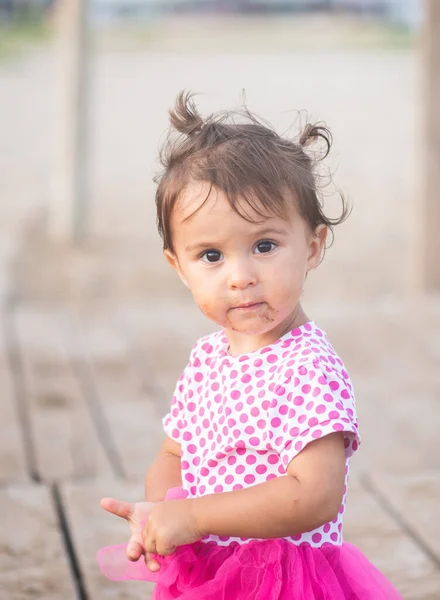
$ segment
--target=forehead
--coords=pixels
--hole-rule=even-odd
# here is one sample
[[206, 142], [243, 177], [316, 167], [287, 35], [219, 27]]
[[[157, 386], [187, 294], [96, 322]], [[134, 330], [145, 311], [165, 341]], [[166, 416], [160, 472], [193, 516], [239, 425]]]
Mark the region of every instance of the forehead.
[[[225, 193], [207, 182], [190, 182], [181, 195], [174, 208], [171, 218], [171, 223], [174, 234], [180, 231], [190, 229], [194, 231], [200, 228], [219, 227], [226, 223], [228, 227], [232, 227], [249, 231], [265, 223], [283, 223], [287, 226], [291, 221], [296, 210], [293, 204], [286, 201], [286, 216], [278, 216], [270, 213], [265, 206], [258, 198], [256, 194], [250, 196], [251, 202], [242, 197], [238, 197], [234, 209], [231, 205]], [[289, 204], [293, 205], [290, 210]]]

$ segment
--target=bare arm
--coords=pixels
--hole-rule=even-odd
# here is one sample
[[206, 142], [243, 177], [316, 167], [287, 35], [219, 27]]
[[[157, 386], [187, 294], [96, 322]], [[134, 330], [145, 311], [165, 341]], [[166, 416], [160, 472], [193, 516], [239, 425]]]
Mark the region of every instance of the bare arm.
[[179, 443], [167, 436], [156, 458], [148, 470], [145, 480], [145, 500], [151, 502], [160, 502], [164, 500], [167, 490], [181, 485], [181, 447]]
[[343, 433], [337, 432], [310, 443], [289, 464], [286, 475], [245, 489], [218, 494], [211, 494], [192, 500], [192, 511], [199, 530], [202, 535], [210, 534], [240, 537], [271, 538], [283, 537], [310, 531], [335, 518], [340, 506], [343, 493], [345, 474], [345, 453]]

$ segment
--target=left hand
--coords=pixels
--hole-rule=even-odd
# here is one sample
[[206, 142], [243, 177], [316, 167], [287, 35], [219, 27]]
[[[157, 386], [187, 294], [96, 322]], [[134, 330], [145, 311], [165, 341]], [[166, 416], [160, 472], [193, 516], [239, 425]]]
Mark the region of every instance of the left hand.
[[142, 534], [144, 548], [147, 552], [164, 556], [172, 554], [177, 547], [184, 545], [193, 543], [203, 537], [202, 533], [199, 529], [196, 521], [192, 499], [181, 499], [165, 501], [154, 504], [149, 513]]

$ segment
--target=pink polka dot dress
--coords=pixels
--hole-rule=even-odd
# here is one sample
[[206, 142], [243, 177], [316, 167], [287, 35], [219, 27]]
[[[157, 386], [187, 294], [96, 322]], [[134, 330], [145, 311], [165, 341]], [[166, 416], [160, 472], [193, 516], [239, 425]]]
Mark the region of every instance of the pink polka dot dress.
[[[191, 353], [190, 361], [178, 383], [170, 413], [164, 418], [164, 427], [167, 434], [182, 445], [182, 484], [190, 497], [235, 490], [261, 483], [286, 474], [287, 464], [310, 442], [335, 431], [345, 431], [347, 461], [346, 479], [348, 475], [349, 458], [358, 447], [359, 439], [352, 386], [348, 375], [324, 333], [310, 322], [284, 336], [274, 344], [247, 355], [234, 358], [228, 355], [228, 340], [221, 331], [200, 340]], [[287, 539], [293, 543], [320, 546], [325, 542], [342, 544], [342, 523], [345, 501], [345, 493], [338, 518], [314, 531]], [[209, 536], [218, 544], [244, 543], [250, 540]]]
[[336, 431], [344, 432], [346, 455], [345, 487], [340, 509], [335, 519], [312, 531], [276, 540], [261, 540], [211, 535], [193, 545], [181, 547], [170, 557], [160, 558], [161, 568], [158, 573], [149, 573], [142, 560], [116, 569], [103, 554], [100, 561], [103, 572], [112, 579], [144, 579], [157, 582], [154, 600], [212, 600], [241, 600], [352, 599], [379, 600], [401, 599], [400, 595], [376, 568], [353, 545], [343, 542], [342, 529], [348, 480], [350, 458], [357, 449], [360, 441], [352, 385], [348, 374], [324, 332], [311, 321], [287, 333], [273, 344], [246, 355], [231, 357], [228, 353], [228, 339], [222, 331], [201, 339], [194, 347], [188, 364], [178, 382], [170, 411], [163, 420], [165, 433], [182, 445], [182, 488], [170, 492], [181, 497], [193, 497], [236, 490], [255, 485], [286, 474], [287, 466], [307, 444]]

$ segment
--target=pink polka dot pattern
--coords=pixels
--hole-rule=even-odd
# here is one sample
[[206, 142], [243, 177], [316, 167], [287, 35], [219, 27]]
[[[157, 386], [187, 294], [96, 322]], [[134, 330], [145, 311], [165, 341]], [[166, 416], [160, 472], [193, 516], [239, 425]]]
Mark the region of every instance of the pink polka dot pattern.
[[[170, 411], [163, 419], [165, 433], [182, 445], [182, 482], [190, 497], [236, 490], [255, 485], [286, 474], [289, 463], [311, 442], [337, 431], [344, 431], [346, 458], [346, 480], [341, 507], [335, 519], [313, 531], [285, 538], [294, 544], [318, 547], [329, 543], [338, 545], [342, 543], [342, 525], [345, 506], [350, 457], [357, 449], [360, 442], [352, 384], [342, 362], [332, 347], [325, 333], [311, 321], [287, 333], [272, 345], [239, 357], [231, 357], [228, 353], [228, 340], [223, 332], [214, 333], [199, 340], [193, 349], [188, 365], [178, 380]], [[246, 543], [248, 539], [211, 536], [205, 539], [221, 544]]]

